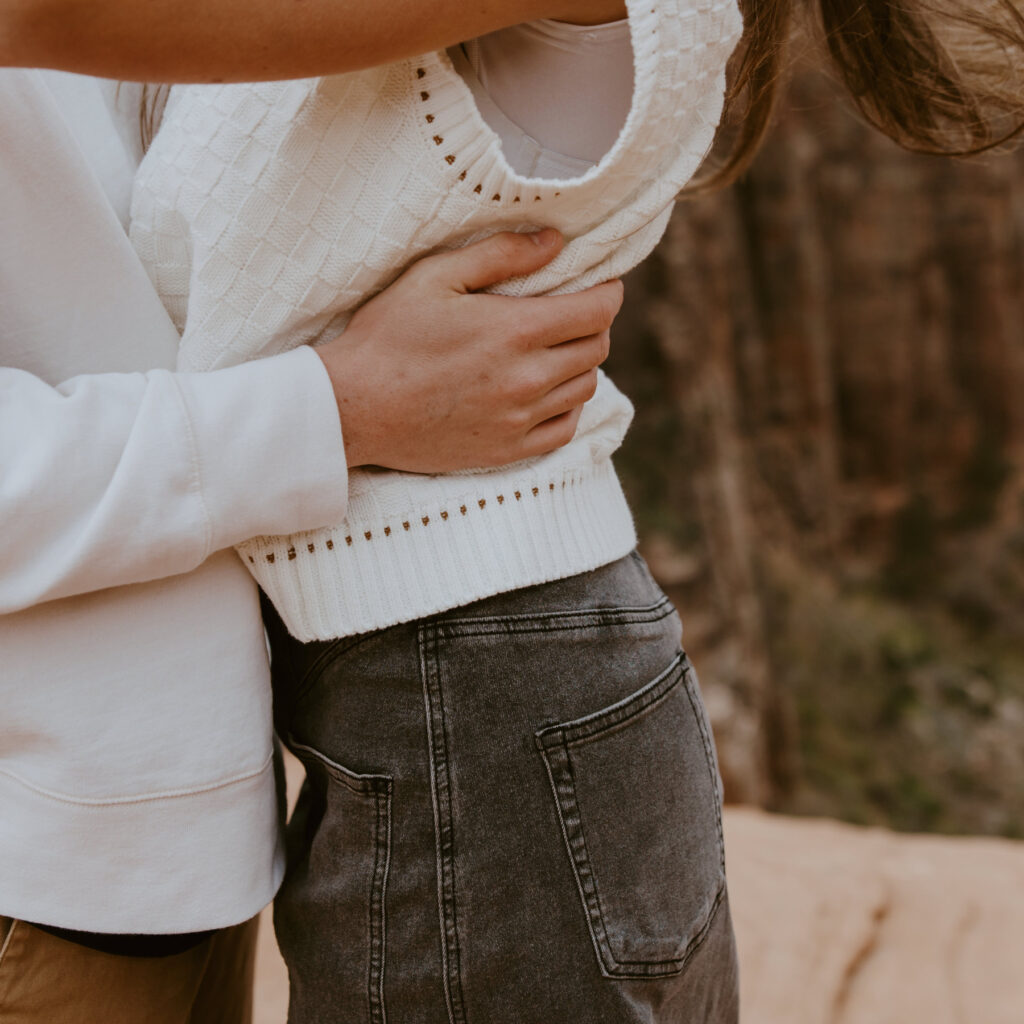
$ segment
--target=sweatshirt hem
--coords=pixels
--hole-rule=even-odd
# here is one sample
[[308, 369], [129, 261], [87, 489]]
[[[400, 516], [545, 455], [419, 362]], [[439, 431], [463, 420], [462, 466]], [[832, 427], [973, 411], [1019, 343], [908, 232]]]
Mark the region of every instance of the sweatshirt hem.
[[55, 800], [0, 771], [0, 804], [5, 810], [4, 828], [0, 832], [0, 915], [68, 929], [116, 933], [165, 934], [210, 930], [235, 925], [251, 918], [272, 900], [284, 872], [273, 764], [269, 763], [254, 774], [200, 791], [127, 802], [84, 803]]
[[272, 767], [273, 753], [255, 770], [236, 775], [217, 782], [195, 787], [186, 787], [174, 790], [127, 795], [115, 797], [78, 797], [60, 792], [31, 782], [14, 772], [0, 768], [0, 776], [19, 784], [28, 790], [40, 796], [57, 802], [85, 807], [99, 807], [150, 802], [155, 801], [186, 798], [196, 796], [252, 779], [268, 771]]

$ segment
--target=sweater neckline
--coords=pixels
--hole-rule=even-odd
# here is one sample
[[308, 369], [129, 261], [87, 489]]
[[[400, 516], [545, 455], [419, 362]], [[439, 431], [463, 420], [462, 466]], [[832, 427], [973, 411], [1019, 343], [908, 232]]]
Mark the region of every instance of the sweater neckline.
[[546, 147], [508, 117], [484, 87], [472, 62], [461, 46], [448, 50], [449, 57], [460, 76], [470, 88], [478, 111], [489, 127], [501, 137], [504, 143], [502, 155], [516, 173], [522, 174], [510, 159], [506, 148], [510, 139], [516, 139], [520, 148], [520, 167], [524, 157], [529, 156], [535, 169], [540, 162], [561, 172], [556, 175], [560, 182], [581, 177], [594, 165], [594, 161], [568, 155]]
[[636, 145], [641, 135], [650, 131], [649, 115], [654, 100], [659, 58], [660, 11], [650, 0], [627, 0], [634, 69], [633, 93], [629, 114], [614, 144], [595, 165], [579, 176], [554, 179], [521, 175], [510, 166], [502, 150], [501, 138], [485, 121], [468, 86], [445, 51], [436, 51], [403, 62], [418, 109], [415, 114], [426, 146], [439, 161], [452, 190], [464, 188], [470, 198], [504, 209], [543, 203], [586, 201], [598, 215], [602, 206], [618, 204], [622, 189], [607, 189], [608, 178], [644, 180], [647, 162], [638, 156], [643, 148]]

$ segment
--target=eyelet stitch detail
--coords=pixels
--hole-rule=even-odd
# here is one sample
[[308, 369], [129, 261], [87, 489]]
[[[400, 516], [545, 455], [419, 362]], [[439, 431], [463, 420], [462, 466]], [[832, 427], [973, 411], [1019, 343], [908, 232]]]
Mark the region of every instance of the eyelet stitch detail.
[[[288, 561], [295, 561], [299, 552], [293, 544], [284, 551]], [[275, 564], [278, 552], [269, 552], [265, 557], [268, 564]], [[482, 511], [486, 509], [488, 502], [487, 498], [478, 498], [477, 507]], [[450, 518], [449, 510], [441, 510], [438, 514], [443, 522], [447, 522]], [[363, 534], [365, 542], [373, 542], [373, 531], [367, 529]], [[307, 542], [306, 549], [309, 554], [315, 554], [317, 548], [313, 542]], [[496, 494], [495, 500], [499, 506], [504, 505], [506, 498], [504, 494]], [[423, 515], [420, 521], [424, 527], [430, 526], [431, 516]], [[393, 531], [391, 525], [384, 525], [382, 529], [385, 537], [389, 537]], [[562, 490], [576, 482], [572, 479], [562, 479], [561, 484]], [[459, 505], [459, 511], [462, 516], [468, 515], [468, 505]], [[334, 550], [334, 540], [329, 538], [325, 543], [327, 550]], [[548, 492], [554, 492], [557, 485], [555, 481], [548, 481]], [[540, 497], [540, 487], [535, 486], [530, 489], [534, 497]], [[346, 535], [345, 540], [346, 546], [353, 546], [353, 535]], [[516, 489], [513, 494], [516, 501], [522, 501], [522, 492]], [[402, 521], [402, 528], [408, 532], [411, 528], [411, 521]], [[250, 564], [255, 564], [255, 558], [250, 554], [246, 556]]]

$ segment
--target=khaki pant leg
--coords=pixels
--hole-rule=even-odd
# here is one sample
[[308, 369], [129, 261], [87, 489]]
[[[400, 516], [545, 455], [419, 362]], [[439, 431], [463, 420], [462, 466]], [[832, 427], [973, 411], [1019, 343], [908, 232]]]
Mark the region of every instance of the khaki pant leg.
[[243, 924], [220, 931], [211, 938], [209, 959], [188, 1020], [190, 1024], [251, 1024], [253, 1009], [253, 993], [257, 935], [259, 922], [257, 917]]
[[[18, 921], [0, 917], [0, 1020], [5, 1024], [203, 1024], [220, 1020], [248, 1024], [247, 1008], [251, 1006], [251, 968], [247, 968], [241, 951], [246, 942], [254, 942], [255, 930], [248, 925], [222, 931], [189, 951], [169, 957], [126, 957], [103, 953], [69, 942]], [[220, 1013], [234, 998], [244, 1004], [240, 1015], [193, 1016], [208, 970], [220, 996]], [[208, 1007], [211, 996], [204, 993], [203, 1001]]]

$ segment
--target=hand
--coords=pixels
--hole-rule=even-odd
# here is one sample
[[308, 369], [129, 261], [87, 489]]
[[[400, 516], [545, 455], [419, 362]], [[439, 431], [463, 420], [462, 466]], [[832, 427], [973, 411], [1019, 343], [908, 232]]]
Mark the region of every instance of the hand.
[[477, 293], [481, 289], [542, 268], [562, 249], [559, 233], [549, 230], [531, 235], [502, 233], [461, 249], [421, 260], [355, 314], [343, 336], [317, 349], [331, 377], [337, 399], [349, 467], [371, 464], [407, 471], [429, 473], [506, 464], [555, 449], [572, 439], [582, 404], [595, 394], [597, 367], [609, 353], [609, 328], [622, 303], [623, 285], [617, 280], [571, 295], [517, 298]]

